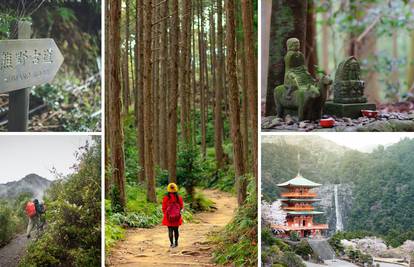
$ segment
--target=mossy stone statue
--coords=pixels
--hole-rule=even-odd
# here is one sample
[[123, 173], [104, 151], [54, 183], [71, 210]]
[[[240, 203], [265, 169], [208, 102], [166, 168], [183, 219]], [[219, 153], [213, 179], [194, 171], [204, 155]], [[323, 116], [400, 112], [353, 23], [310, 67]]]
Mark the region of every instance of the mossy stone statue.
[[360, 77], [361, 72], [358, 60], [353, 55], [340, 63], [336, 71], [335, 78], [333, 85], [333, 91], [334, 95], [333, 102], [326, 102], [324, 113], [331, 115], [335, 115], [341, 117], [357, 118], [361, 116], [361, 110], [367, 109], [370, 110], [375, 110], [376, 108], [375, 104], [368, 104], [367, 99], [364, 95], [364, 90], [365, 86], [364, 82]]
[[286, 114], [294, 115], [298, 115], [299, 120], [317, 120], [321, 118], [322, 112], [322, 108], [326, 100], [328, 87], [332, 82], [328, 76], [323, 76], [318, 82], [313, 78], [308, 71], [305, 65], [305, 60], [303, 55], [300, 51], [300, 41], [296, 38], [291, 38], [287, 40], [287, 52], [284, 59], [285, 61], [285, 71], [284, 84], [276, 87], [275, 90], [275, 99], [278, 116], [283, 118]]

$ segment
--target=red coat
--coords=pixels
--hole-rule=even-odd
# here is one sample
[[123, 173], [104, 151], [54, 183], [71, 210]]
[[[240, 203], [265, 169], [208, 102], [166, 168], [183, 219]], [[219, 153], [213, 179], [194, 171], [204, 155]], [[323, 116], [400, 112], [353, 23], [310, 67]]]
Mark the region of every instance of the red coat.
[[[167, 226], [174, 227], [178, 226], [182, 224], [182, 216], [180, 219], [179, 223], [172, 223], [168, 221], [166, 214], [167, 207], [168, 207], [170, 203], [176, 202], [176, 199], [175, 194], [171, 193], [168, 194], [170, 194], [170, 198], [169, 199], [168, 195], [164, 196], [162, 204], [162, 210], [164, 215], [163, 217], [162, 224]], [[181, 196], [179, 196], [179, 202], [181, 210], [185, 207], [184, 206], [183, 200]]]

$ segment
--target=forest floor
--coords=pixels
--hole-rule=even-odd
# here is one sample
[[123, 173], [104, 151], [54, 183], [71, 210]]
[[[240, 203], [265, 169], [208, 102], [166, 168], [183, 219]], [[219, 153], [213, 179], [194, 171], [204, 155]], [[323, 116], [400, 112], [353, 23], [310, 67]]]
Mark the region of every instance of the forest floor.
[[216, 266], [212, 261], [212, 248], [208, 241], [208, 235], [213, 231], [217, 231], [223, 228], [234, 216], [237, 206], [237, 199], [230, 194], [217, 190], [203, 190], [203, 194], [214, 202], [217, 209], [213, 212], [205, 212], [199, 213], [194, 216], [194, 222], [188, 223], [184, 223], [180, 228], [179, 246], [170, 250], [167, 229], [165, 226], [159, 225], [150, 229], [131, 229], [127, 231], [125, 240], [119, 242], [112, 250], [108, 262], [110, 266], [139, 266], [143, 267], [150, 266]]
[[0, 249], [0, 266], [4, 266], [13, 267], [18, 266], [19, 262], [21, 258], [26, 252], [28, 241], [28, 240], [25, 233], [17, 235], [9, 244]]
[[292, 117], [288, 115], [283, 119], [273, 116], [264, 117], [263, 111], [266, 104], [262, 103], [262, 114], [261, 127], [263, 132], [284, 131], [292, 131], [307, 132], [314, 131], [345, 132], [364, 131], [387, 132], [410, 132], [414, 131], [414, 99], [413, 99], [392, 104], [382, 104], [377, 107], [379, 113], [377, 118], [360, 117], [356, 119], [346, 118], [338, 118], [334, 116], [325, 115], [322, 117], [326, 118], [330, 117], [335, 120], [335, 126], [331, 128], [323, 128], [319, 125], [319, 121], [298, 121], [296, 117]]

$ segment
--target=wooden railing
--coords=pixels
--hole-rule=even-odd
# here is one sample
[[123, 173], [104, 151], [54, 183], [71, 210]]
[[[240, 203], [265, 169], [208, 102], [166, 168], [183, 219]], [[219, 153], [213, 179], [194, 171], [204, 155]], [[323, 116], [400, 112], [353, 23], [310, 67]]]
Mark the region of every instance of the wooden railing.
[[312, 192], [303, 193], [293, 192], [285, 192], [280, 194], [282, 195], [280, 196], [285, 197], [317, 197], [317, 194]]
[[285, 210], [300, 211], [313, 211], [315, 208], [314, 207], [309, 205], [310, 206], [283, 206], [284, 211]]
[[311, 230], [309, 229], [322, 230], [327, 229], [329, 228], [328, 224], [314, 224], [311, 226], [295, 226], [277, 225], [273, 225], [270, 227], [274, 229], [285, 230]]

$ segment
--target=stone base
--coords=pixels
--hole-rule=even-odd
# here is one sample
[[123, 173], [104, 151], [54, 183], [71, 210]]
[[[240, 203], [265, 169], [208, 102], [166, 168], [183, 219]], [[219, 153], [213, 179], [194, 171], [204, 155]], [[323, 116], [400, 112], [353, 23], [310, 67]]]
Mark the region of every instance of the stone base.
[[350, 118], [355, 119], [362, 116], [361, 111], [362, 110], [376, 110], [376, 106], [375, 104], [363, 103], [345, 104], [337, 103], [333, 103], [333, 101], [326, 101], [323, 112], [323, 114], [332, 115], [336, 116], [337, 117], [346, 117]]

